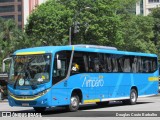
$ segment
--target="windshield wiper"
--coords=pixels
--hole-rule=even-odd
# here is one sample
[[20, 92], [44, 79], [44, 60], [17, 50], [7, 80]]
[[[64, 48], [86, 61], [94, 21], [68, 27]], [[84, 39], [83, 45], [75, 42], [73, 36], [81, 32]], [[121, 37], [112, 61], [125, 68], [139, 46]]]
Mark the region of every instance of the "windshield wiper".
[[14, 85], [14, 89], [16, 89], [16, 85], [20, 75], [18, 75], [15, 81]]
[[37, 88], [37, 85], [33, 82], [32, 81], [31, 87], [33, 90]]

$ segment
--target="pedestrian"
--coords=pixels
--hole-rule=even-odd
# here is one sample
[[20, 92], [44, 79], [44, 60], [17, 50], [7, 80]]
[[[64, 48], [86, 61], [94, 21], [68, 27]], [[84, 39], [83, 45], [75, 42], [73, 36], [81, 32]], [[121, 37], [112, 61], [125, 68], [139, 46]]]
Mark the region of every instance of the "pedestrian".
[[3, 100], [3, 96], [4, 92], [2, 86], [0, 84], [0, 100]]

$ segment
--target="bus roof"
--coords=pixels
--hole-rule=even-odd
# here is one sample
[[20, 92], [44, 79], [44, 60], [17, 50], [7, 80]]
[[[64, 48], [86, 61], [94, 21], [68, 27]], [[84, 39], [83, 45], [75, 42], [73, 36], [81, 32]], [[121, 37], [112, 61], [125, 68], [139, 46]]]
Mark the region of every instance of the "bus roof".
[[119, 51], [114, 47], [99, 46], [91, 45], [91, 47], [87, 47], [89, 45], [86, 45], [86, 48], [84, 45], [68, 45], [66, 46], [49, 46], [37, 47], [22, 49], [18, 50], [13, 53], [13, 55], [24, 55], [39, 54], [50, 53], [54, 53], [61, 50], [73, 50], [77, 51], [92, 52], [108, 53], [118, 54], [131, 55], [144, 56], [157, 57], [157, 55], [155, 54], [146, 53], [136, 52], [123, 51]]

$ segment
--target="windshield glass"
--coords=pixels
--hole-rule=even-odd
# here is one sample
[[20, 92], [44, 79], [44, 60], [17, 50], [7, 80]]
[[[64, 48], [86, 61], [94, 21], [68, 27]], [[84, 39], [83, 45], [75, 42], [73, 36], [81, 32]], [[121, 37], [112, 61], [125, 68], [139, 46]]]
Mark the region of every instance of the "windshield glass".
[[22, 86], [35, 85], [44, 83], [49, 82], [50, 67], [51, 59], [51, 55], [49, 54], [45, 54], [41, 55], [37, 55], [15, 56], [12, 57], [12, 62], [10, 71], [9, 80], [9, 84], [13, 84], [15, 88], [15, 86]]

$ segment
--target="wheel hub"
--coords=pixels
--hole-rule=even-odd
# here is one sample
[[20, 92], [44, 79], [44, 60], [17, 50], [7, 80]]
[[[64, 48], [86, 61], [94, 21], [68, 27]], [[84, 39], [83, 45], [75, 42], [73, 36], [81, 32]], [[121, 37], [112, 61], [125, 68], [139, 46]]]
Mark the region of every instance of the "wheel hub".
[[72, 107], [77, 107], [78, 105], [78, 99], [77, 101], [76, 97], [72, 97], [71, 99], [71, 103]]
[[131, 98], [132, 102], [135, 102], [136, 100], [136, 95], [133, 91], [131, 94]]

